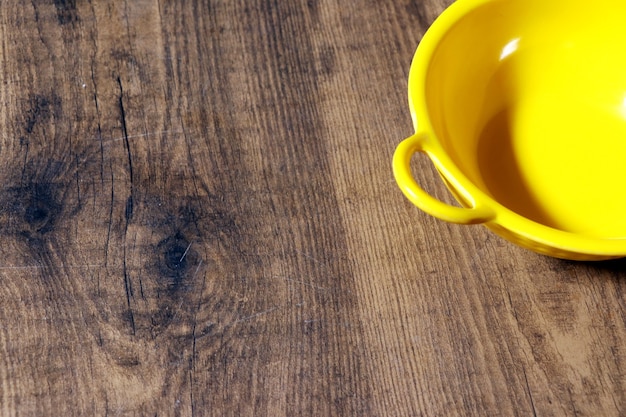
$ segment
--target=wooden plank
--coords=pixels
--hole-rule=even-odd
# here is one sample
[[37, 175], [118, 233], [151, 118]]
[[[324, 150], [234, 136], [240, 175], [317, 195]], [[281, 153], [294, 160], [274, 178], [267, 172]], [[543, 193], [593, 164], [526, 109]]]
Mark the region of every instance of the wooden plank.
[[[575, 263], [538, 256], [500, 240], [482, 227], [449, 225], [422, 214], [405, 200], [393, 181], [390, 164], [395, 145], [412, 133], [406, 100], [406, 80], [412, 54], [426, 28], [451, 1], [340, 2], [333, 0], [284, 2], [253, 0], [240, 3], [219, 1], [6, 1], [0, 11], [0, 133], [0, 414], [9, 416], [104, 415], [326, 416], [621, 415], [626, 412], [625, 262]], [[443, 184], [426, 159], [416, 157], [415, 168], [427, 189], [446, 199]]]

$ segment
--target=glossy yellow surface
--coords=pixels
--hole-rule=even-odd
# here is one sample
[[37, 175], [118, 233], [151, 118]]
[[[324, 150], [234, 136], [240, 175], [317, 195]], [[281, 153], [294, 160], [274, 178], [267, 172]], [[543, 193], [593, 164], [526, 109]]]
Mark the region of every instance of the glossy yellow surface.
[[[409, 103], [417, 133], [400, 144], [394, 156], [394, 171], [398, 184], [408, 198], [421, 209], [446, 221], [465, 224], [481, 223], [512, 242], [544, 254], [568, 259], [593, 260], [626, 256], [626, 22], [626, 1], [599, 0], [592, 3], [580, 0], [459, 0], [447, 9], [430, 28], [417, 49], [409, 75]], [[464, 208], [446, 205], [427, 194], [414, 180], [410, 168], [411, 157], [417, 152], [423, 152], [430, 156], [446, 184]]]

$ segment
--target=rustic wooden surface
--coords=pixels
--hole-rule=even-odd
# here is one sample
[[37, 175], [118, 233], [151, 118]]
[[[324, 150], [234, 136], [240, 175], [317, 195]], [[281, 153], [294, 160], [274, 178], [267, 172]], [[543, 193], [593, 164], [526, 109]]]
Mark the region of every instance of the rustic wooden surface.
[[[393, 181], [390, 162], [396, 144], [413, 132], [406, 103], [406, 79], [412, 54], [426, 28], [451, 0], [337, 1], [102, 0], [6, 0], [0, 8], [0, 179], [0, 416], [599, 416], [626, 415], [626, 262], [574, 263], [543, 257], [505, 243], [481, 227], [449, 225], [420, 212], [404, 199]], [[441, 182], [425, 158], [417, 158], [418, 175], [432, 192], [446, 198]]]

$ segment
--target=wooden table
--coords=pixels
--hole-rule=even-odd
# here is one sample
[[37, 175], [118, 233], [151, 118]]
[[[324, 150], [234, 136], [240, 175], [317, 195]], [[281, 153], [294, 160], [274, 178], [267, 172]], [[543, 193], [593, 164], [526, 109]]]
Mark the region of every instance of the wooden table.
[[[480, 226], [452, 226], [420, 212], [403, 197], [392, 178], [391, 159], [395, 146], [413, 131], [406, 102], [406, 79], [412, 55], [424, 31], [451, 0], [338, 1], [36, 0], [6, 0], [0, 8], [1, 56], [0, 171], [0, 416], [613, 416], [626, 415], [626, 262], [578, 263], [543, 257], [506, 243]], [[441, 198], [449, 198], [427, 159], [415, 158], [420, 181]]]

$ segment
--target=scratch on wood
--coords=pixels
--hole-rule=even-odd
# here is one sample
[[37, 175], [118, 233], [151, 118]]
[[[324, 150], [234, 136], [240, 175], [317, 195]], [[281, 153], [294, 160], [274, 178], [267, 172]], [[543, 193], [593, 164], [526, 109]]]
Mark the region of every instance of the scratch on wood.
[[275, 306], [266, 310], [255, 313], [251, 315], [240, 318], [232, 322], [225, 325], [225, 327], [227, 327], [235, 325], [239, 323], [251, 320], [261, 316], [266, 315], [275, 311], [279, 309], [281, 307]]
[[155, 131], [132, 135], [117, 137], [107, 138], [103, 138], [102, 143], [107, 144], [114, 142], [125, 141], [132, 139], [142, 138], [160, 135], [169, 134], [184, 134], [184, 131], [172, 130], [164, 130], [160, 131]]
[[303, 281], [290, 278], [287, 277], [275, 276], [273, 278], [295, 283], [301, 284], [315, 289], [321, 291], [328, 291], [328, 288], [323, 287], [319, 286]]
[[[119, 91], [118, 105], [120, 112], [120, 116], [125, 149], [127, 154], [128, 171], [130, 186], [130, 192], [129, 201], [132, 201], [134, 193], [134, 181], [132, 155], [128, 138], [127, 118], [123, 99], [124, 95], [121, 79], [118, 75], [117, 80]], [[131, 299], [133, 296], [132, 285], [127, 267], [127, 255], [128, 257], [126, 241], [130, 219], [128, 215], [128, 204], [125, 212], [127, 213], [124, 235], [123, 256], [123, 275], [129, 319], [131, 326], [133, 335], [136, 335], [136, 329], [133, 310], [132, 311]]]
[[516, 321], [519, 321], [516, 308], [515, 307], [513, 303], [512, 298], [510, 292], [507, 291], [507, 293], [509, 301], [510, 306], [512, 310], [513, 315]]
[[[194, 241], [190, 242], [182, 255], [179, 261], [178, 262], [179, 264], [183, 262], [191, 247], [193, 243], [193, 242]], [[197, 269], [196, 272], [197, 274]], [[195, 277], [195, 272], [194, 275]]]
[[109, 206], [109, 212], [107, 228], [106, 241], [104, 247], [105, 252], [104, 257], [104, 264], [107, 265], [108, 263], [108, 256], [112, 225], [113, 221], [113, 210], [115, 198], [115, 194], [114, 191], [115, 187], [113, 186], [114, 182], [114, 176], [112, 168], [110, 171], [111, 175], [111, 190]]
[[100, 171], [101, 183], [104, 184], [104, 153], [102, 133], [101, 118], [98, 96], [98, 88], [96, 80], [94, 68], [94, 64], [92, 62], [91, 69], [91, 79], [94, 91], [93, 96], [95, 106], [95, 110], [97, 118], [97, 136], [96, 140], [99, 141], [100, 147]]
[[123, 96], [123, 89], [121, 79], [118, 75], [117, 80], [119, 88], [119, 105], [124, 145], [127, 152], [128, 165], [129, 169], [129, 178], [131, 186], [131, 196], [132, 194], [132, 190], [134, 186], [133, 181], [133, 171], [132, 156], [128, 138], [128, 133], [126, 117], [126, 113], [124, 105]]
[[[44, 265], [32, 265], [16, 266], [0, 265], [0, 270], [28, 270], [35, 269], [35, 270], [44, 268]], [[83, 265], [74, 265], [64, 266], [69, 269], [94, 268], [102, 268], [104, 265], [90, 264], [85, 264]]]
[[324, 266], [322, 267], [327, 267], [327, 265], [316, 258], [304, 252], [297, 250], [294, 251], [299, 254], [304, 256], [306, 258], [311, 260], [319, 265]]
[[525, 379], [525, 383], [530, 402], [532, 408], [533, 414], [534, 417], [537, 417], [537, 413], [532, 394], [530, 387], [525, 369], [523, 369], [523, 374]]
[[[135, 324], [134, 315], [131, 304], [131, 298], [133, 297], [132, 292], [132, 288], [129, 275], [128, 274], [126, 262], [126, 253], [124, 253], [123, 266], [123, 271], [125, 291], [128, 310], [130, 323], [131, 323], [132, 333], [134, 336], [136, 333], [136, 328]], [[126, 250], [123, 251], [126, 252]]]

